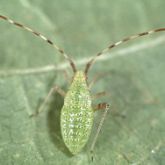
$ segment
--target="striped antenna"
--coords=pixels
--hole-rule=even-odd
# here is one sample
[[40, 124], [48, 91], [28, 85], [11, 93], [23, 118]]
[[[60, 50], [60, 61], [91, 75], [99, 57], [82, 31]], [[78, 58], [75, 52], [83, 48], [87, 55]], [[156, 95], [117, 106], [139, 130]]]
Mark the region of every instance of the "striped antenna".
[[49, 39], [40, 33], [35, 31], [28, 27], [24, 25], [14, 21], [11, 19], [5, 16], [1, 15], [0, 14], [0, 19], [4, 20], [10, 23], [11, 24], [12, 24], [25, 30], [30, 32], [36, 36], [37, 36], [43, 40], [45, 41], [56, 49], [65, 59], [69, 61], [71, 67], [74, 73], [77, 71], [76, 67], [72, 59], [65, 53], [63, 49], [60, 48]]
[[111, 49], [116, 47], [128, 41], [144, 36], [152, 34], [158, 32], [165, 31], [165, 28], [159, 28], [157, 29], [152, 30], [145, 32], [144, 32], [130, 36], [123, 39], [119, 41], [108, 46], [108, 47], [104, 49], [100, 52], [95, 55], [97, 56], [95, 56], [86, 64], [85, 73], [87, 75], [89, 70], [91, 67], [95, 62], [98, 57], [101, 56], [107, 52]]

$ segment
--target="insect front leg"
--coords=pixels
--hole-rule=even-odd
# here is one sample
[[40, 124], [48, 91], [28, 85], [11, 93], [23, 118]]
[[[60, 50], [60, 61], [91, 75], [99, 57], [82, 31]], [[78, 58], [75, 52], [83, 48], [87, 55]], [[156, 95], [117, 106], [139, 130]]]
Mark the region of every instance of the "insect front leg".
[[48, 94], [45, 98], [43, 102], [39, 108], [39, 110], [38, 108], [35, 114], [34, 112], [31, 116], [30, 114], [30, 117], [37, 116], [39, 114], [43, 111], [45, 106], [49, 100], [53, 93], [57, 92], [58, 93], [63, 97], [65, 97], [65, 91], [56, 85], [57, 86], [55, 86], [52, 88], [50, 90]]
[[108, 96], [110, 94], [104, 91], [103, 92], [99, 92], [93, 95], [92, 98], [94, 100], [104, 96]]
[[109, 74], [109, 72], [105, 73], [101, 73], [99, 74], [97, 73], [91, 81], [88, 86], [89, 89], [91, 89], [95, 83], [106, 76], [110, 75]]
[[104, 122], [106, 116], [109, 109], [109, 104], [108, 104], [104, 102], [103, 103], [99, 103], [94, 109], [94, 111], [100, 110], [104, 110], [104, 112], [101, 118], [100, 122], [98, 126], [97, 131], [91, 146], [90, 151], [92, 155], [92, 162], [93, 160], [93, 153], [96, 142], [98, 138], [98, 136], [100, 132]]
[[71, 84], [71, 79], [68, 74], [67, 70], [62, 70], [63, 74], [65, 79], [68, 84]]

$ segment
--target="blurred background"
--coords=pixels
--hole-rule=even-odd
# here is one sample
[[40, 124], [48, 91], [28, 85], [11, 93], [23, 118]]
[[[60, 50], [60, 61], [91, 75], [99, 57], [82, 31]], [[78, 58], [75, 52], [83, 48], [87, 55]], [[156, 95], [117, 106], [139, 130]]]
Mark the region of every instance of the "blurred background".
[[[69, 85], [65, 78], [64, 70], [67, 70], [69, 78], [73, 77], [72, 72], [67, 62], [59, 54], [56, 50], [40, 39], [25, 31], [15, 27], [7, 22], [0, 20], [0, 27], [1, 32], [0, 39], [0, 164], [6, 165], [9, 164], [35, 164], [46, 165], [56, 164], [60, 165], [64, 164], [87, 165], [91, 163], [91, 156], [89, 152], [90, 145], [96, 132], [97, 127], [103, 112], [97, 112], [93, 131], [88, 144], [80, 154], [74, 157], [70, 155], [62, 141], [60, 131], [60, 110], [64, 100], [58, 95], [53, 96], [45, 111], [36, 118], [29, 118], [29, 115], [33, 113], [39, 106], [50, 89], [55, 84], [60, 85], [63, 89], [67, 90]], [[104, 124], [94, 151], [94, 160], [93, 164], [122, 165], [129, 164], [140, 165], [144, 164], [155, 165], [162, 165], [165, 161], [165, 133], [164, 129], [165, 121], [165, 90], [164, 88], [165, 78], [164, 74], [165, 70], [164, 56], [165, 48], [165, 33], [162, 32], [130, 42], [119, 47], [102, 56], [91, 69], [89, 75], [89, 82], [96, 74], [105, 74], [94, 86], [91, 91], [93, 94], [101, 91], [105, 91], [110, 95], [94, 100], [94, 104], [104, 101], [110, 103], [111, 109]], [[88, 60], [110, 44], [123, 38], [137, 33], [160, 27], [165, 27], [165, 2], [162, 0], [153, 1], [149, 0], [140, 0], [136, 1], [128, 0], [123, 1], [119, 0], [114, 1], [110, 0], [82, 0], [62, 1], [27, 0], [9, 1], [1, 0], [0, 10], [0, 14], [5, 15], [16, 21], [20, 22], [45, 35], [66, 51], [69, 56], [73, 58], [78, 68], [83, 68]]]

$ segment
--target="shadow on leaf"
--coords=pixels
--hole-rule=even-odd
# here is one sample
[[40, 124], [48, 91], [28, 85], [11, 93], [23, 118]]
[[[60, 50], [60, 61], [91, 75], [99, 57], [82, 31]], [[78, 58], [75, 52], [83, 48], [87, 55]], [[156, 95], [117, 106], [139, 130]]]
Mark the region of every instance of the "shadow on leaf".
[[72, 155], [66, 147], [62, 139], [60, 124], [60, 118], [61, 110], [63, 105], [63, 101], [64, 101], [62, 96], [61, 96], [57, 93], [56, 92], [53, 96], [49, 106], [49, 109], [47, 117], [48, 132], [51, 140], [57, 148], [67, 155], [67, 156], [71, 157]]

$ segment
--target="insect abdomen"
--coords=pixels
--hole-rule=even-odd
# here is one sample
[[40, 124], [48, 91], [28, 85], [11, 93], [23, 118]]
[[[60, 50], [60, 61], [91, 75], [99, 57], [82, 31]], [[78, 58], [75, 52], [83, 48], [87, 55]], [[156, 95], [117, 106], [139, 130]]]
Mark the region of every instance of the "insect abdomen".
[[64, 100], [64, 105], [62, 109], [61, 116], [61, 128], [63, 139], [68, 149], [69, 149], [72, 154], [77, 154], [84, 146], [88, 140], [92, 128], [93, 122], [93, 113], [94, 113], [91, 106], [91, 99], [87, 85], [85, 80], [84, 73], [80, 71], [78, 72], [77, 72], [72, 83], [68, 92]]

